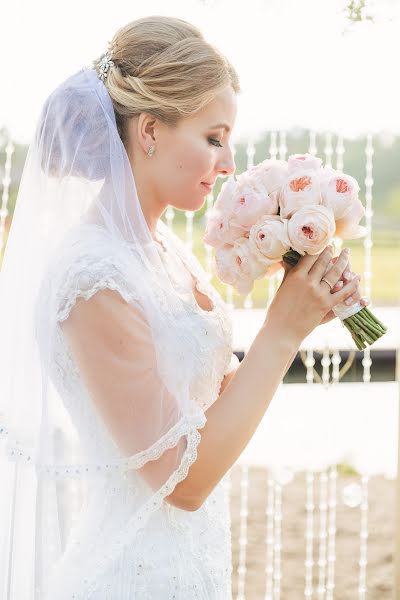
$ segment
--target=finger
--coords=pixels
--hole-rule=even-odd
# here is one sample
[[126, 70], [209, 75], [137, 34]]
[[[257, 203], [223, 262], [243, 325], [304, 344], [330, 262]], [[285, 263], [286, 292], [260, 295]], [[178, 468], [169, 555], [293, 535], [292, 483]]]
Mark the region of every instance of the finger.
[[343, 288], [344, 282], [341, 280], [339, 280], [333, 287], [331, 290], [331, 293], [334, 293], [338, 291]]
[[342, 303], [354, 293], [357, 289], [360, 280], [360, 276], [358, 274], [353, 280], [348, 283], [338, 292], [331, 294], [331, 306], [335, 306], [337, 304]]
[[336, 262], [331, 266], [327, 270], [324, 274], [321, 275], [320, 280], [323, 277], [329, 281], [333, 286], [339, 280], [340, 280], [347, 266], [349, 258], [349, 249], [345, 248], [340, 254]]
[[311, 264], [308, 272], [316, 281], [320, 281], [328, 267], [331, 261], [332, 257], [332, 253], [333, 251], [331, 246], [327, 246], [321, 254], [317, 255], [316, 260]]
[[343, 281], [346, 282], [352, 280], [355, 275], [350, 269], [349, 271], [349, 264], [348, 264], [342, 275]]

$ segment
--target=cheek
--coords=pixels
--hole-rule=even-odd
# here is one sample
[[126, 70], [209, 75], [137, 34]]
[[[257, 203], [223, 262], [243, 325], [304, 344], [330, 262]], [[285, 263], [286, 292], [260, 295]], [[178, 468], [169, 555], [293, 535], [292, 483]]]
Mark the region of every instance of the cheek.
[[175, 166], [174, 170], [178, 175], [181, 180], [185, 181], [189, 184], [197, 185], [202, 179], [208, 176], [214, 165], [214, 156], [212, 150], [209, 149], [205, 143], [200, 141], [200, 143], [192, 143], [182, 147], [175, 157]]

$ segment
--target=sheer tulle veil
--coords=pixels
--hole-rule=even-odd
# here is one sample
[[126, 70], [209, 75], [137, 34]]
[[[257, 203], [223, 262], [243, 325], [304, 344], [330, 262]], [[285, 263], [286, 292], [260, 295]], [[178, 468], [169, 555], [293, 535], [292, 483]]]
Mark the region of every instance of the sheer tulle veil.
[[[50, 94], [43, 106], [25, 164], [0, 276], [0, 490], [0, 596], [8, 600], [30, 600], [50, 597], [53, 574], [66, 555], [71, 541], [68, 535], [69, 512], [73, 510], [78, 517], [90, 490], [102, 485], [105, 470], [115, 477], [137, 470], [169, 449], [175, 450], [168, 475], [154, 487], [143, 483], [146, 493], [135, 503], [120, 529], [99, 531], [98, 543], [83, 577], [79, 561], [70, 569], [67, 585], [80, 592], [74, 597], [87, 598], [100, 573], [116, 558], [123, 547], [137, 538], [149, 517], [185, 476], [196, 455], [200, 427], [205, 425], [206, 416], [191, 398], [189, 386], [192, 368], [190, 352], [181, 352], [173, 339], [172, 321], [180, 318], [181, 302], [172, 285], [143, 215], [130, 163], [117, 129], [112, 103], [106, 87], [93, 68], [86, 67], [68, 78]], [[54, 353], [60, 323], [69, 310], [63, 289], [68, 283], [70, 266], [79, 262], [83, 253], [100, 245], [107, 248], [107, 258], [121, 273], [124, 289], [135, 289], [134, 301], [142, 310], [151, 328], [157, 360], [158, 374], [165, 391], [153, 400], [146, 430], [129, 451], [112, 446], [102, 449], [95, 457], [82, 442], [78, 416], [69, 412], [54, 381]], [[74, 497], [74, 502], [61, 502], [62, 497]], [[99, 289], [108, 283], [100, 280]]]

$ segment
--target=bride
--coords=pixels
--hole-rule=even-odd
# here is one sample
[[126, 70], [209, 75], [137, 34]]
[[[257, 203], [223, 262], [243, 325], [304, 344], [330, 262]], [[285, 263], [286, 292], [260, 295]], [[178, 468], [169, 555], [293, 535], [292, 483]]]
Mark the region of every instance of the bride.
[[231, 314], [190, 249], [160, 219], [167, 207], [199, 211], [218, 176], [231, 176], [236, 169], [229, 143], [236, 116], [236, 96], [240, 91], [237, 74], [231, 64], [193, 25], [176, 18], [153, 16], [136, 20], [117, 31], [106, 54], [59, 85], [45, 101], [27, 158], [1, 272], [0, 321], [0, 429], [4, 449], [0, 474], [0, 573], [1, 597], [10, 600], [102, 600], [231, 599], [231, 547], [229, 506], [223, 480], [253, 435], [303, 338], [322, 322], [333, 319], [332, 307], [348, 298], [360, 299], [359, 280], [352, 275], [346, 250], [333, 262], [330, 248], [318, 256], [306, 256], [287, 273], [246, 356], [240, 364], [233, 353]]

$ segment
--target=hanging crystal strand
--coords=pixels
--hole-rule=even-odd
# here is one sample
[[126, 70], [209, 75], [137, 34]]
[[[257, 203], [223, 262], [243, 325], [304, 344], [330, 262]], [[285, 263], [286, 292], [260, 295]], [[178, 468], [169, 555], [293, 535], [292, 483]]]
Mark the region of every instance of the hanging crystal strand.
[[326, 345], [323, 352], [323, 356], [321, 360], [322, 372], [322, 382], [326, 387], [329, 383], [330, 381], [330, 366], [331, 364], [330, 353], [329, 349]]
[[279, 140], [280, 138], [279, 145], [279, 159], [281, 160], [285, 160], [286, 158], [287, 151], [286, 136], [286, 132], [281, 130], [279, 133]]
[[311, 599], [313, 595], [313, 566], [314, 562], [313, 557], [314, 520], [314, 473], [310, 471], [306, 473], [306, 530], [305, 534], [306, 546], [305, 571], [305, 582], [304, 597], [307, 599]]
[[305, 362], [306, 370], [306, 381], [309, 385], [314, 383], [314, 373], [313, 369], [315, 364], [315, 360], [313, 354], [313, 350], [308, 349], [306, 353], [306, 358]]
[[327, 484], [328, 478], [326, 470], [320, 471], [319, 502], [319, 555], [318, 564], [319, 568], [318, 589], [318, 600], [324, 600], [326, 589], [325, 585], [326, 571], [326, 566], [327, 562], [326, 557], [327, 527]]
[[[372, 137], [372, 134], [367, 134], [366, 159], [365, 198], [366, 207], [365, 223], [367, 231], [364, 241], [364, 246], [365, 250], [364, 257], [364, 292], [367, 298], [371, 300], [372, 259], [371, 254], [373, 244], [372, 239], [372, 218], [373, 214], [372, 205], [372, 188], [373, 184], [372, 171], [372, 158], [374, 153]], [[363, 365], [363, 381], [367, 383], [371, 381], [371, 367], [372, 363], [370, 353], [370, 346], [364, 350]]]
[[9, 189], [11, 181], [11, 175], [12, 157], [15, 148], [10, 135], [7, 145], [5, 149], [6, 155], [6, 159], [4, 169], [4, 176], [2, 182], [3, 189], [1, 206], [0, 213], [0, 257], [1, 257], [4, 244], [5, 244], [5, 222], [8, 215], [8, 211]]
[[248, 466], [242, 463], [241, 468], [240, 497], [240, 522], [239, 545], [238, 583], [238, 587], [237, 600], [245, 600], [245, 588], [246, 566], [247, 533], [248, 501]]
[[332, 360], [331, 358], [332, 368], [332, 383], [339, 383], [340, 379], [340, 368], [341, 358], [340, 353], [338, 349], [335, 349], [332, 354]]
[[316, 135], [316, 131], [312, 130], [309, 133], [309, 145], [308, 152], [313, 155], [315, 155], [317, 154]]
[[193, 251], [193, 223], [194, 211], [185, 211], [186, 221], [186, 239], [185, 241], [187, 246], [190, 251]]
[[278, 151], [277, 142], [277, 132], [275, 131], [271, 131], [270, 138], [270, 144], [269, 151], [271, 160], [272, 159], [276, 159]]
[[281, 558], [282, 538], [281, 534], [282, 514], [282, 485], [275, 481], [274, 490], [274, 558], [273, 581], [273, 600], [280, 600], [281, 584], [282, 577], [281, 568]]
[[328, 538], [327, 561], [327, 567], [326, 600], [333, 600], [333, 593], [335, 586], [335, 573], [336, 551], [336, 519], [337, 497], [336, 488], [337, 472], [336, 465], [332, 465], [329, 470], [329, 496], [328, 507], [329, 511], [328, 516]]
[[332, 167], [332, 156], [333, 152], [332, 139], [332, 133], [330, 132], [326, 132], [325, 139], [325, 145], [324, 149], [325, 159], [325, 165], [328, 167]]
[[173, 222], [175, 215], [175, 210], [172, 206], [168, 206], [165, 212], [166, 222], [167, 226], [172, 230], [173, 230]]
[[344, 153], [345, 151], [343, 134], [340, 131], [338, 134], [336, 148], [336, 169], [340, 171], [343, 171], [344, 165]]
[[267, 524], [266, 525], [266, 566], [265, 570], [266, 574], [266, 587], [265, 600], [273, 600], [273, 578], [274, 566], [273, 567], [274, 554], [274, 482], [273, 478], [268, 470], [267, 489], [267, 497], [266, 512], [265, 510]]
[[366, 579], [367, 557], [368, 524], [368, 487], [369, 477], [365, 475], [361, 476], [362, 501], [360, 506], [361, 516], [360, 539], [360, 553], [359, 564], [360, 568], [359, 573], [359, 600], [365, 600], [367, 591]]

